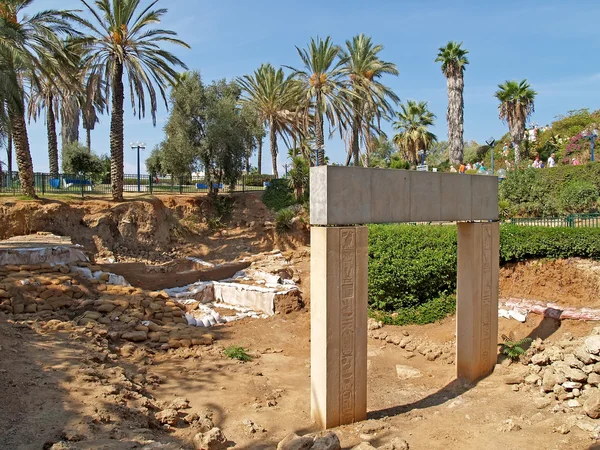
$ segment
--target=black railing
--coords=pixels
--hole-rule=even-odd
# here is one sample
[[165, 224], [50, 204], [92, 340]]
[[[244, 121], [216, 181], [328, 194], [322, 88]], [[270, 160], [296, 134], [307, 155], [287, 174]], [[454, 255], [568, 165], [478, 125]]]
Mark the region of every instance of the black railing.
[[[73, 175], [61, 174], [54, 176], [48, 173], [34, 173], [36, 194], [42, 196], [67, 194], [84, 196], [104, 196], [111, 195], [112, 191], [109, 177], [90, 176], [83, 174]], [[165, 177], [146, 175], [141, 175], [139, 179], [137, 175], [124, 174], [124, 195], [209, 193], [210, 185], [205, 177], [189, 176], [177, 177], [169, 176]], [[263, 191], [268, 184], [274, 177], [270, 175], [251, 174], [242, 176], [235, 185], [231, 186], [225, 183], [218, 184], [213, 182], [213, 186], [220, 192], [244, 192]], [[17, 172], [8, 173], [3, 171], [0, 175], [0, 194], [16, 196], [21, 195], [19, 178]]]

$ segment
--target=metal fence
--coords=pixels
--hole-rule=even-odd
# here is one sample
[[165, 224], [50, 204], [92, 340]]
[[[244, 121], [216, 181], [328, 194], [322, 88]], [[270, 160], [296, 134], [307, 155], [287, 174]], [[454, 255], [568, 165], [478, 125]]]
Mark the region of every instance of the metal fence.
[[[84, 196], [104, 196], [112, 194], [109, 176], [103, 179], [84, 175], [73, 175], [61, 174], [57, 176], [53, 176], [48, 173], [34, 173], [36, 194], [42, 196], [67, 194]], [[139, 179], [137, 175], [124, 174], [124, 193], [132, 195], [163, 194], [179, 194], [208, 193], [210, 189], [209, 182], [203, 177], [188, 176], [184, 177], [165, 177], [145, 175], [141, 175]], [[243, 175], [233, 187], [226, 184], [213, 184], [219, 191], [228, 192], [242, 192], [263, 191], [274, 177], [270, 175], [263, 175], [252, 174]], [[21, 195], [18, 172], [7, 173], [3, 171], [0, 175], [0, 194], [15, 196]]]
[[590, 213], [586, 214], [572, 214], [567, 216], [561, 217], [533, 218], [515, 218], [511, 219], [511, 223], [516, 225], [527, 226], [559, 227], [567, 227], [571, 228], [584, 227], [600, 227], [600, 213]]

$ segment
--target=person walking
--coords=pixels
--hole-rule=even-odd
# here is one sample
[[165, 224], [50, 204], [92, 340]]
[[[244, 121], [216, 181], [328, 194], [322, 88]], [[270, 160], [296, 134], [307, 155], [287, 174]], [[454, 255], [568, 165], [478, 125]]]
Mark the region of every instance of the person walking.
[[555, 159], [555, 155], [553, 152], [548, 159], [547, 162], [547, 166], [548, 168], [552, 168], [555, 167], [556, 164]]

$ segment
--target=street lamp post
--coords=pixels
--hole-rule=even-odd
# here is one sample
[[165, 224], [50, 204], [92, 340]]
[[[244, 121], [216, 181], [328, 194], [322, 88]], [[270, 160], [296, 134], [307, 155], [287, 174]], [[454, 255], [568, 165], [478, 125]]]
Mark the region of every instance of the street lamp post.
[[138, 192], [141, 192], [141, 177], [140, 156], [140, 150], [145, 150], [146, 148], [146, 144], [141, 142], [130, 143], [132, 150], [137, 150], [137, 176]]
[[591, 146], [591, 162], [595, 162], [595, 139], [598, 138], [598, 130], [594, 129], [592, 132], [584, 131], [583, 136], [590, 140]]
[[492, 138], [490, 138], [486, 143], [491, 149], [491, 168], [492, 174], [493, 176], [495, 172], [494, 167], [495, 160], [494, 149], [495, 143], [496, 141]]

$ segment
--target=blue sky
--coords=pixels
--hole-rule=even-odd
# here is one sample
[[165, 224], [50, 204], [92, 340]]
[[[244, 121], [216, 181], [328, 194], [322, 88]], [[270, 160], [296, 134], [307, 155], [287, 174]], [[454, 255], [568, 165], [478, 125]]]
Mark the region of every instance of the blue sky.
[[[440, 140], [446, 139], [446, 82], [438, 64], [434, 62], [438, 47], [450, 40], [463, 41], [471, 59], [465, 77], [465, 140], [483, 141], [491, 136], [498, 138], [508, 129], [497, 117], [497, 102], [493, 95], [498, 84], [508, 79], [527, 79], [538, 92], [534, 121], [543, 126], [568, 110], [583, 108], [597, 109], [600, 102], [600, 68], [597, 62], [600, 48], [600, 29], [596, 26], [600, 11], [600, 2], [581, 0], [574, 2], [551, 0], [487, 2], [479, 1], [398, 0], [294, 2], [269, 0], [240, 1], [161, 0], [158, 5], [170, 9], [161, 27], [177, 30], [180, 37], [192, 46], [192, 50], [174, 49], [190, 68], [200, 71], [205, 82], [221, 78], [231, 78], [251, 72], [265, 61], [278, 65], [299, 66], [299, 59], [294, 46], [304, 47], [311, 37], [329, 35], [339, 44], [359, 33], [365, 33], [386, 47], [381, 57], [397, 64], [401, 75], [386, 80], [404, 102], [408, 99], [429, 101], [430, 109], [438, 116], [434, 131]], [[157, 128], [153, 128], [150, 115], [139, 121], [128, 107], [125, 116], [125, 142], [144, 141], [150, 150], [163, 139], [163, 126], [168, 113], [163, 107], [159, 112]], [[43, 122], [31, 123], [29, 131], [35, 171], [48, 171], [46, 131]], [[92, 136], [93, 150], [100, 154], [109, 152], [109, 117], [104, 116]], [[82, 8], [79, 0], [37, 0], [32, 8]], [[332, 161], [345, 160], [344, 143], [337, 138], [326, 143], [326, 150]], [[136, 173], [136, 155], [126, 146], [125, 173]], [[270, 158], [265, 147], [263, 171], [270, 172]], [[279, 166], [285, 162], [286, 149], [280, 148]], [[392, 127], [385, 125], [384, 129], [390, 136]], [[80, 130], [81, 141], [85, 140], [84, 130]]]

